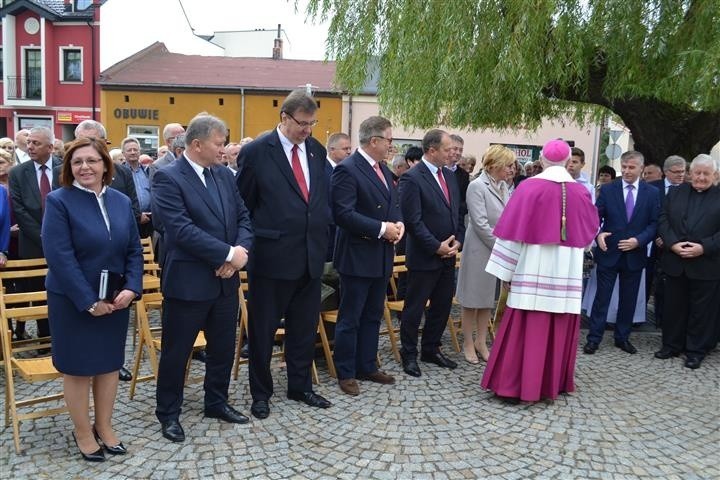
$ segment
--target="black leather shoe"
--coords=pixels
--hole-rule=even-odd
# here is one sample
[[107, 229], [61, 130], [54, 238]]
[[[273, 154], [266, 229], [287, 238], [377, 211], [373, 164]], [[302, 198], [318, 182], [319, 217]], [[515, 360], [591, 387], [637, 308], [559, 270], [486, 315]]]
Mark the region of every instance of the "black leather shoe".
[[206, 361], [207, 355], [205, 350], [197, 350], [199, 351], [194, 351], [192, 355], [192, 359], [198, 361], [202, 363], [206, 363]]
[[442, 352], [438, 351], [434, 353], [422, 353], [420, 358], [423, 362], [435, 364], [443, 368], [454, 369], [457, 367], [457, 363], [446, 357]]
[[127, 450], [124, 446], [122, 442], [114, 446], [110, 446], [103, 442], [96, 429], [93, 424], [92, 430], [93, 428], [93, 433], [97, 442], [102, 446], [107, 453], [114, 455], [123, 455], [127, 454]]
[[679, 354], [679, 352], [675, 351], [669, 347], [663, 345], [662, 349], [654, 353], [654, 357], [658, 359], [668, 359], [672, 357], [677, 357]]
[[421, 371], [415, 358], [402, 358], [403, 367], [403, 371], [407, 374], [414, 377], [421, 377]]
[[300, 392], [288, 391], [287, 398], [293, 400], [305, 403], [306, 405], [317, 408], [329, 408], [332, 404], [328, 400], [312, 391], [304, 392]]
[[615, 346], [620, 349], [630, 354], [634, 354], [637, 353], [637, 350], [628, 340], [624, 341], [619, 341], [615, 340]]
[[119, 376], [119, 380], [122, 381], [131, 381], [132, 379], [132, 375], [130, 371], [123, 366], [124, 367], [121, 367], [118, 374]]
[[104, 462], [106, 459], [102, 447], [98, 448], [99, 449], [89, 454], [83, 453], [78, 444], [77, 439], [74, 432], [71, 432], [77, 447], [80, 452], [83, 459], [90, 462]]
[[249, 422], [249, 418], [237, 411], [228, 405], [226, 404], [218, 408], [211, 410], [205, 410], [204, 415], [209, 418], [216, 418], [224, 421], [230, 423], [244, 424]]
[[242, 346], [240, 353], [241, 358], [249, 358], [249, 345], [250, 344], [246, 343]]
[[264, 419], [268, 417], [270, 413], [269, 405], [268, 401], [264, 400], [257, 400], [252, 402], [251, 410], [251, 414], [255, 417], [259, 419]]
[[598, 349], [598, 344], [593, 342], [588, 342], [584, 345], [583, 350], [584, 354], [586, 354], [590, 355], [595, 353]]
[[185, 439], [185, 435], [182, 427], [178, 420], [169, 420], [161, 423], [161, 427], [162, 435], [167, 439], [173, 442], [183, 442]]
[[696, 357], [687, 357], [687, 358], [684, 364], [685, 367], [691, 369], [697, 369], [701, 366], [702, 358]]

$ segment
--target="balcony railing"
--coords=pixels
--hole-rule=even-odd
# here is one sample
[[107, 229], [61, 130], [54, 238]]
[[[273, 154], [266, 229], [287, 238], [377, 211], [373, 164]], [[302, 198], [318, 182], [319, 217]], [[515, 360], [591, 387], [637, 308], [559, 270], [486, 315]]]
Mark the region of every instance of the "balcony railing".
[[38, 100], [42, 98], [42, 89], [41, 78], [33, 76], [29, 77], [21, 76], [7, 76], [5, 86], [8, 99], [19, 100]]

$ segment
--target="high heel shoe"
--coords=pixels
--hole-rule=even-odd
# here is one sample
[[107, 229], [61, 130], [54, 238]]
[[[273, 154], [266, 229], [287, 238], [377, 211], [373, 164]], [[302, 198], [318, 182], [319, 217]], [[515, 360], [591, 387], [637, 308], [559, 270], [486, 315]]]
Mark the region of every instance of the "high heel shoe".
[[475, 351], [480, 361], [487, 363], [487, 362], [489, 358], [489, 350], [487, 356], [483, 354], [480, 350], [475, 347]]
[[[465, 361], [470, 364], [475, 365], [479, 364], [481, 362], [480, 361], [477, 356], [470, 356], [463, 348], [463, 353]], [[475, 353], [474, 349], [473, 348], [473, 353]]]
[[107, 453], [114, 455], [123, 455], [127, 454], [127, 450], [121, 441], [118, 445], [112, 446], [107, 445], [103, 442], [98, 433], [95, 426], [93, 424], [93, 433], [97, 442], [102, 446]]
[[89, 454], [84, 453], [80, 448], [75, 434], [73, 430], [71, 433], [77, 447], [81, 454], [83, 459], [90, 462], [104, 462], [106, 459], [102, 447], [95, 451]]

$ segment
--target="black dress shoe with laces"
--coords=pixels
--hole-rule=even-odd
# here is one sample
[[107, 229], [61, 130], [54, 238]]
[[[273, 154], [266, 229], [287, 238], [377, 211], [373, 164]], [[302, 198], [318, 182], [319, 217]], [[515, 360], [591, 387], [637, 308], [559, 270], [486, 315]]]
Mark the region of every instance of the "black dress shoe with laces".
[[677, 357], [680, 353], [667, 346], [663, 346], [662, 349], [654, 353], [654, 357], [658, 359], [662, 359], [662, 360], [671, 358], [672, 357]]
[[588, 342], [584, 345], [583, 350], [584, 354], [586, 354], [590, 355], [595, 353], [598, 349], [598, 344], [593, 342]]
[[427, 363], [432, 363], [437, 365], [443, 368], [454, 369], [457, 367], [457, 363], [446, 357], [442, 352], [438, 351], [434, 353], [428, 353], [422, 352], [420, 360]]
[[130, 371], [126, 368], [124, 367], [125, 366], [121, 367], [118, 373], [119, 379], [121, 381], [131, 381], [132, 379], [132, 375]]
[[403, 371], [407, 374], [414, 377], [421, 377], [421, 371], [415, 358], [410, 358], [406, 359], [404, 358], [402, 362], [403, 364]]
[[270, 411], [269, 405], [268, 401], [264, 400], [256, 400], [252, 402], [251, 410], [251, 414], [255, 417], [259, 419], [265, 419], [269, 417]]
[[169, 420], [161, 423], [161, 427], [162, 435], [167, 439], [173, 442], [183, 442], [185, 439], [185, 435], [182, 427], [178, 420]]
[[228, 405], [226, 404], [222, 406], [211, 410], [207, 409], [205, 410], [204, 415], [209, 418], [216, 418], [224, 421], [230, 423], [244, 424], [249, 422], [249, 418], [237, 411]]
[[684, 364], [685, 367], [691, 369], [696, 369], [700, 368], [702, 360], [702, 358], [694, 356], [688, 356]]
[[635, 354], [637, 353], [637, 349], [627, 340], [623, 341], [619, 341], [615, 340], [615, 346], [620, 349], [630, 354]]
[[202, 350], [194, 351], [192, 354], [192, 359], [198, 361], [202, 363], [206, 363], [207, 355], [205, 350], [204, 349]]
[[287, 395], [288, 399], [289, 399], [305, 403], [306, 405], [317, 408], [328, 408], [332, 405], [330, 401], [312, 391], [304, 392], [300, 392], [288, 391]]

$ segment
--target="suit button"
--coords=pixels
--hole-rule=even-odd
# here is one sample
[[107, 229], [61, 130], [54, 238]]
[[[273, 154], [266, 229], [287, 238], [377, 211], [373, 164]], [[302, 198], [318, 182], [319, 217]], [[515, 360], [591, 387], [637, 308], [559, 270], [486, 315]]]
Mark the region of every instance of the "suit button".
[[381, 205], [377, 205], [377, 208], [380, 209], [383, 207]]

